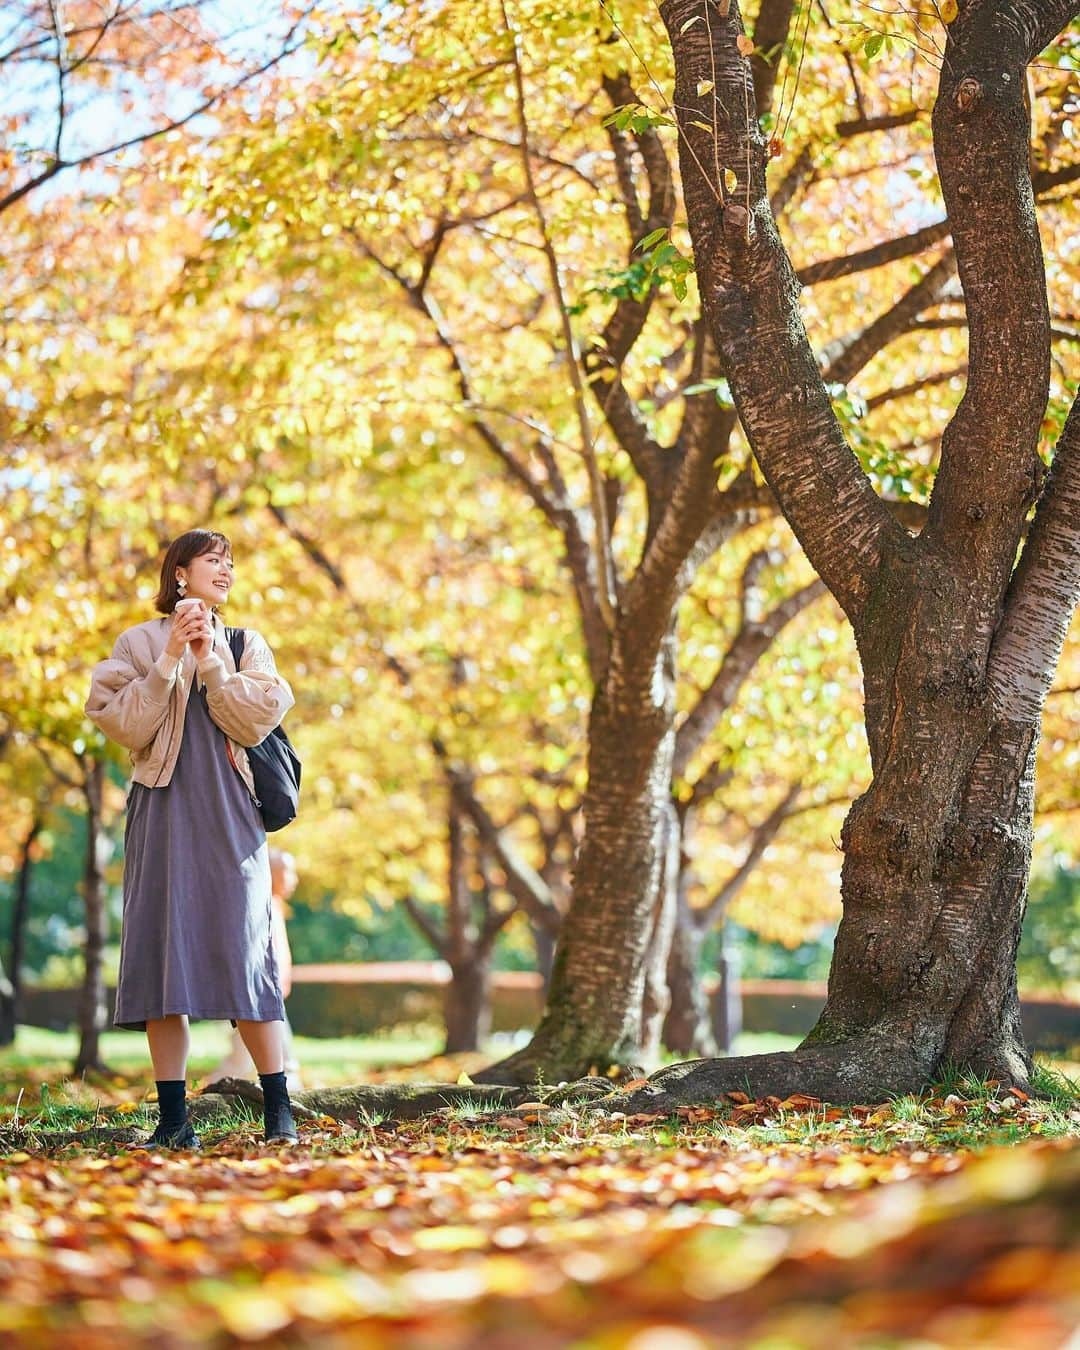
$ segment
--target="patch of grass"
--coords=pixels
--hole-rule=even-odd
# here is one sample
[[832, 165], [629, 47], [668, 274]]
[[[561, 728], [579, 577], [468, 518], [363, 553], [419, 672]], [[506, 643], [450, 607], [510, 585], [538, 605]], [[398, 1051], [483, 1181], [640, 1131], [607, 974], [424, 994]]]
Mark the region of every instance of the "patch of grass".
[[[306, 1083], [323, 1087], [343, 1083], [353, 1083], [379, 1069], [426, 1060], [440, 1049], [439, 1034], [408, 1031], [404, 1034], [333, 1038], [297, 1037], [294, 1043]], [[14, 1045], [0, 1049], [0, 1102], [12, 1104], [20, 1088], [33, 1092], [41, 1081], [56, 1085], [70, 1079], [79, 1041], [75, 1031], [50, 1031], [36, 1026], [19, 1026]], [[130, 1031], [106, 1031], [101, 1039], [101, 1057], [118, 1076], [110, 1082], [120, 1089], [128, 1084], [150, 1087], [154, 1078], [144, 1034]], [[229, 1025], [219, 1022], [197, 1022], [192, 1024], [189, 1080], [196, 1083], [218, 1063], [228, 1044]]]
[[1080, 1102], [1080, 1079], [1077, 1065], [1045, 1060], [1037, 1057], [1032, 1078], [1032, 1086], [1035, 1092], [1051, 1100], [1075, 1105]]

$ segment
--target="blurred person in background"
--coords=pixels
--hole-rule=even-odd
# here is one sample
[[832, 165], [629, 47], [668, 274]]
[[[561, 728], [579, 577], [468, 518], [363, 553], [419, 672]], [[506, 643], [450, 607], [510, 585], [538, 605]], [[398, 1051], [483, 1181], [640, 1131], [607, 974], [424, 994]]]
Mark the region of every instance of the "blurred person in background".
[[[283, 997], [288, 998], [292, 985], [292, 957], [286, 929], [287, 905], [298, 885], [298, 877], [294, 856], [286, 851], [271, 847], [269, 854], [272, 893], [271, 936]], [[227, 1053], [206, 1077], [208, 1087], [225, 1078], [251, 1079], [255, 1068], [254, 1063], [238, 1031], [234, 1028]], [[299, 1092], [303, 1086], [293, 1040], [292, 1030], [286, 1013], [283, 1030], [284, 1066], [288, 1091]]]

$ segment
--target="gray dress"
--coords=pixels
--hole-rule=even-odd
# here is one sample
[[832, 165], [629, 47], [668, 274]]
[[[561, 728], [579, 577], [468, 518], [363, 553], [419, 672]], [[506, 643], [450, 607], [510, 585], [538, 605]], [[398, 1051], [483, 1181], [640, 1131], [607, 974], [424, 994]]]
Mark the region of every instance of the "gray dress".
[[133, 783], [127, 809], [120, 969], [114, 1023], [124, 1029], [143, 1030], [147, 1020], [181, 1013], [197, 1019], [283, 1020], [285, 1014], [277, 966], [271, 944], [271, 883], [267, 842], [258, 808], [229, 758], [226, 737], [210, 716], [204, 688], [190, 689], [180, 750], [169, 786], [153, 788]]

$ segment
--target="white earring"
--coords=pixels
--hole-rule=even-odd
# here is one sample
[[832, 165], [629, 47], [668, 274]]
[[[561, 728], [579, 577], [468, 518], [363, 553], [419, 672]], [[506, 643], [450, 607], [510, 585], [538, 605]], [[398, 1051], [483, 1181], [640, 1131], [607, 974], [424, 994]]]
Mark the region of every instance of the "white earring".
[[180, 577], [177, 582], [177, 589], [181, 598], [185, 597], [187, 586], [187, 579]]

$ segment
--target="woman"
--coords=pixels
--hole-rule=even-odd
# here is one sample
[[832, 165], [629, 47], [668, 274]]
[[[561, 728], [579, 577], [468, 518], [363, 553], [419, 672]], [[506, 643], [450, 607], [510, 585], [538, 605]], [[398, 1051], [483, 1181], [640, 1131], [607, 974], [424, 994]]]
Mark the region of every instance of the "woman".
[[194, 529], [171, 542], [163, 561], [156, 605], [162, 616], [123, 631], [109, 658], [94, 669], [86, 713], [105, 734], [131, 752], [133, 771], [127, 806], [121, 958], [114, 1022], [121, 1028], [146, 1030], [158, 1091], [160, 1119], [149, 1144], [175, 1148], [199, 1147], [185, 1108], [189, 1017], [232, 1019], [258, 1069], [264, 1093], [266, 1141], [296, 1141], [284, 1071], [283, 1002], [271, 935], [271, 882], [267, 844], [245, 749], [258, 743], [276, 727], [295, 700], [263, 638], [248, 629], [238, 672], [218, 612], [234, 583], [230, 541], [216, 531]]

